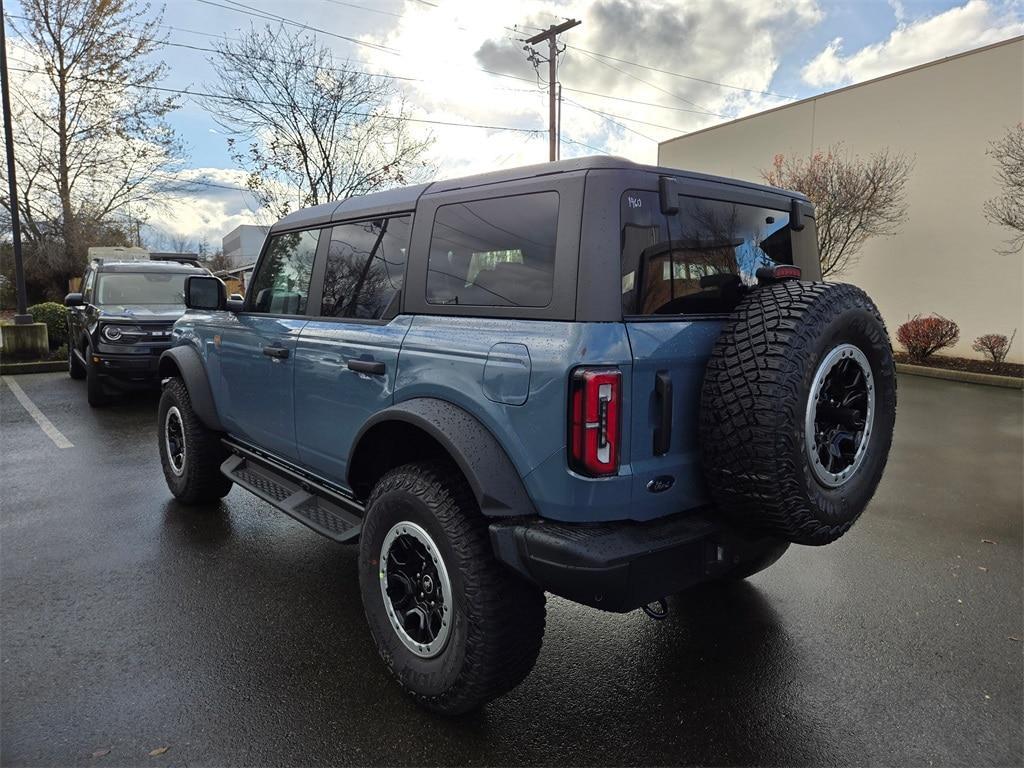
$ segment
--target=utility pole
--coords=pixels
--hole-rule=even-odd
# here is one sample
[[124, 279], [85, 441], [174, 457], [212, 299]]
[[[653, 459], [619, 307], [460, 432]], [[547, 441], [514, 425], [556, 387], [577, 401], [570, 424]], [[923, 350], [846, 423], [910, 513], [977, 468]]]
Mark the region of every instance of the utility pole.
[[558, 104], [557, 71], [557, 57], [559, 52], [557, 46], [557, 35], [581, 24], [579, 20], [569, 19], [562, 23], [551, 26], [546, 30], [525, 40], [524, 50], [530, 51], [530, 61], [536, 66], [543, 59], [530, 47], [546, 40], [550, 46], [547, 60], [549, 71], [549, 161], [555, 161], [559, 154], [559, 127]]
[[3, 0], [0, 0], [0, 91], [2, 91], [2, 108], [5, 134], [6, 154], [10, 194], [10, 209], [13, 234], [13, 244], [16, 290], [16, 313], [14, 317], [15, 324], [22, 325], [32, 324], [32, 317], [27, 312], [27, 298], [21, 246], [19, 213], [18, 208], [12, 121], [11, 115], [4, 20]]

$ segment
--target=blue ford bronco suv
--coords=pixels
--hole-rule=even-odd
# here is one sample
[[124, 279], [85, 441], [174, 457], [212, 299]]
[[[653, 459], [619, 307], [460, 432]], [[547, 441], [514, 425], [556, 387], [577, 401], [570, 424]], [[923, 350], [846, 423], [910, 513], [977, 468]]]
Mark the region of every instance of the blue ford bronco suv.
[[813, 208], [803, 196], [771, 187], [593, 156], [393, 190], [294, 212], [272, 226], [244, 300], [228, 300], [223, 283], [213, 276], [188, 277], [185, 315], [173, 327], [173, 347], [162, 355], [158, 440], [164, 474], [173, 495], [186, 504], [210, 504], [238, 485], [328, 538], [359, 543], [358, 580], [370, 632], [389, 671], [418, 702], [440, 713], [462, 713], [512, 689], [531, 671], [542, 645], [546, 591], [595, 608], [620, 612], [647, 607], [700, 582], [746, 577], [774, 563], [791, 543], [822, 546], [845, 534], [867, 505], [883, 474], [892, 437], [896, 399], [894, 367], [888, 335], [873, 302], [857, 287], [820, 282]]

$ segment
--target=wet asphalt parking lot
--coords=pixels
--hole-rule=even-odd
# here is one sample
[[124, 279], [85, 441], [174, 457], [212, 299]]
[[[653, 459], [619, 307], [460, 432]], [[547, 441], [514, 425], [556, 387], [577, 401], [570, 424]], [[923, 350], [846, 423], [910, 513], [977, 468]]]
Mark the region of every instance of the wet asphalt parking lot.
[[84, 384], [59, 373], [14, 377], [14, 382], [73, 447], [58, 448], [5, 383], [0, 385], [0, 756], [3, 765], [72, 765], [555, 764], [1020, 765], [1024, 759], [1022, 607], [1022, 396], [1016, 391], [902, 376], [895, 442], [885, 480], [865, 515], [847, 536], [826, 549], [794, 548], [770, 570], [729, 589], [701, 590], [673, 601], [669, 620], [657, 624], [640, 613], [610, 616], [549, 597], [546, 639], [537, 667], [519, 688], [475, 715], [449, 721], [417, 709], [388, 679], [365, 626], [356, 583], [355, 548], [331, 543], [237, 489], [215, 508], [199, 511], [179, 507], [165, 489], [155, 445], [155, 397], [143, 395], [98, 411], [86, 406]]

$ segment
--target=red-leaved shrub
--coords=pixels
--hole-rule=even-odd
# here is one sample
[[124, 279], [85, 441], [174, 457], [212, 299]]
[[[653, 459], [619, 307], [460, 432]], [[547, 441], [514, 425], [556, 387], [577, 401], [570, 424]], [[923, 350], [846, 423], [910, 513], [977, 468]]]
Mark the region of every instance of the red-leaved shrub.
[[897, 340], [907, 351], [908, 356], [914, 361], [922, 362], [939, 350], [956, 344], [959, 339], [959, 329], [957, 324], [953, 321], [938, 315], [922, 316], [917, 315], [898, 327]]
[[977, 337], [972, 345], [972, 349], [977, 352], [987, 355], [994, 364], [999, 364], [1004, 361], [1015, 337], [1016, 329], [1008, 339], [1006, 335], [998, 334], [987, 334]]

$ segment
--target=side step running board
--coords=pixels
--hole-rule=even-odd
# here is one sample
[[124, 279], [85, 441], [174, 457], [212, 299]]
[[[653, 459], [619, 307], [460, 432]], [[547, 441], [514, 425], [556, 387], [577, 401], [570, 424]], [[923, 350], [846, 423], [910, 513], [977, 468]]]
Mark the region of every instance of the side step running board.
[[243, 455], [236, 454], [229, 457], [221, 466], [221, 472], [235, 483], [317, 532], [337, 542], [349, 541], [359, 536], [362, 521], [357, 503], [328, 498], [326, 493], [320, 493], [311, 483]]

